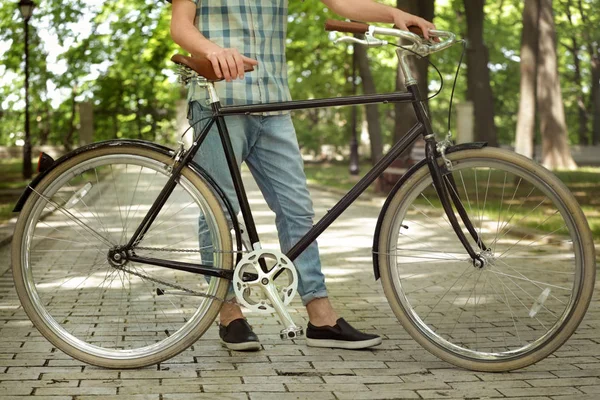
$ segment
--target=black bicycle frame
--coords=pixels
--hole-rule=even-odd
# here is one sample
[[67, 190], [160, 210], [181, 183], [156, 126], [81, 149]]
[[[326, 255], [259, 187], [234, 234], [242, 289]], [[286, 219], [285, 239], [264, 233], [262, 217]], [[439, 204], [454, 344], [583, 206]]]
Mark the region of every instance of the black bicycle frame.
[[[293, 261], [363, 193], [366, 188], [390, 166], [393, 161], [421, 136], [425, 139], [427, 160], [439, 197], [457, 236], [473, 260], [479, 259], [463, 233], [452, 207], [453, 203], [470, 233], [475, 237], [477, 234], [458, 196], [448, 194], [448, 188], [442, 177], [444, 172], [437, 162], [436, 143], [430, 121], [417, 85], [410, 85], [407, 92], [401, 92], [385, 94], [351, 96], [347, 97], [235, 106], [221, 106], [219, 102], [212, 104], [213, 115], [204, 127], [188, 151], [184, 153], [180, 160], [175, 160], [171, 176], [129, 242], [123, 249], [129, 252], [129, 260], [154, 265], [229, 279], [233, 277], [233, 272], [205, 265], [172, 261], [136, 256], [135, 245], [141, 241], [174, 189], [184, 166], [193, 159], [214, 123], [216, 123], [237, 197], [250, 240], [254, 249], [260, 242], [240, 173], [235, 158], [231, 142], [225, 121], [225, 116], [280, 111], [287, 111], [311, 108], [386, 103], [412, 102], [418, 121], [363, 178], [359, 180], [352, 189], [287, 252], [286, 256]], [[481, 240], [477, 237], [476, 242], [483, 248]]]

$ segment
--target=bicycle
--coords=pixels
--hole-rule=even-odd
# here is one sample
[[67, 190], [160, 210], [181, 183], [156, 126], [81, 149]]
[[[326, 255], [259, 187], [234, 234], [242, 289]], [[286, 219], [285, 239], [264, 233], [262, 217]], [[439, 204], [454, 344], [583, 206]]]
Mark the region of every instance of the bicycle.
[[[298, 279], [292, 261], [335, 220], [408, 146], [423, 136], [427, 156], [405, 173], [390, 193], [380, 213], [373, 241], [374, 272], [396, 317], [415, 340], [436, 356], [461, 367], [483, 371], [505, 371], [525, 367], [550, 355], [569, 338], [583, 318], [593, 293], [596, 266], [592, 237], [584, 215], [572, 194], [559, 179], [531, 160], [511, 152], [487, 147], [484, 142], [453, 146], [448, 139], [437, 142], [420, 92], [406, 60], [411, 55], [425, 56], [450, 47], [458, 41], [451, 32], [431, 31], [440, 42], [428, 42], [412, 32], [329, 20], [326, 30], [365, 34], [365, 40], [346, 36], [338, 40], [376, 46], [387, 44], [376, 35], [404, 38], [413, 45], [396, 49], [407, 86], [407, 92], [222, 107], [214, 89], [211, 64], [182, 56], [173, 59], [182, 66], [182, 80], [207, 88], [213, 113], [188, 150], [181, 146], [177, 151], [147, 141], [119, 140], [90, 144], [55, 161], [42, 154], [39, 174], [27, 188], [14, 210], [20, 212], [11, 249], [15, 287], [25, 310], [41, 334], [62, 351], [84, 362], [110, 368], [135, 368], [161, 362], [183, 351], [199, 339], [215, 320], [232, 281], [238, 302], [255, 311], [276, 311], [283, 325], [281, 338], [298, 338], [302, 333], [285, 308], [295, 294]], [[225, 117], [236, 114], [387, 102], [411, 102], [419, 122], [286, 254], [262, 250], [240, 173], [233, 158]], [[210, 128], [216, 122], [241, 208], [243, 221], [239, 221], [222, 190], [192, 159]], [[196, 219], [203, 218], [211, 243], [205, 247], [199, 245]], [[213, 255], [211, 264], [202, 259], [202, 250]]]

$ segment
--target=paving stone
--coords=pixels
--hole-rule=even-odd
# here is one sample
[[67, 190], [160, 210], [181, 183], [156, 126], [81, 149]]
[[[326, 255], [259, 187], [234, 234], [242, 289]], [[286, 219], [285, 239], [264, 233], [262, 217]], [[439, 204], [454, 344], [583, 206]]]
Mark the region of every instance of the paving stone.
[[413, 391], [405, 390], [396, 390], [392, 391], [378, 390], [373, 390], [366, 392], [336, 392], [334, 393], [337, 399], [342, 400], [356, 400], [387, 399], [405, 399], [420, 398], [419, 394]]
[[[574, 400], [599, 398], [600, 391], [600, 293], [595, 293], [589, 312], [576, 333], [554, 354], [532, 366], [508, 373], [490, 373], [467, 371], [440, 360], [425, 350], [400, 326], [385, 298], [380, 282], [373, 281], [371, 259], [372, 234], [382, 203], [366, 201], [354, 206], [319, 239], [330, 298], [340, 315], [355, 326], [384, 336], [384, 343], [373, 349], [358, 351], [307, 347], [304, 339], [285, 341], [279, 339], [280, 324], [273, 314], [248, 313], [247, 317], [260, 337], [263, 350], [255, 353], [235, 352], [221, 346], [215, 324], [189, 349], [157, 366], [131, 370], [111, 370], [87, 365], [59, 351], [35, 329], [23, 311], [13, 288], [12, 277], [4, 256], [7, 248], [0, 248], [0, 399], [7, 400], [30, 398], [34, 400], [158, 400], [221, 399], [229, 400], [356, 399], [442, 398], [446, 399], [489, 398]], [[258, 189], [251, 182], [248, 186], [264, 248], [278, 248], [272, 214], [259, 196]], [[320, 217], [340, 198], [327, 192], [313, 191], [316, 212]], [[305, 326], [308, 321], [306, 311], [299, 300], [295, 299], [290, 308], [291, 315], [298, 324]], [[108, 316], [102, 316], [97, 338], [114, 338], [114, 325]], [[93, 300], [83, 299], [80, 304], [97, 305]], [[109, 298], [106, 303], [118, 306], [118, 302]]]
[[352, 392], [361, 391], [366, 391], [370, 390], [364, 384], [349, 383], [335, 384], [331, 383], [309, 384], [302, 383], [302, 384], [289, 383], [291, 384], [285, 384], [290, 392], [296, 392], [300, 391], [309, 392], [331, 392], [348, 391]]
[[249, 393], [251, 400], [326, 400], [340, 398], [331, 393], [323, 392], [316, 394], [313, 392], [305, 392], [283, 393], [266, 393], [262, 392], [254, 393]]

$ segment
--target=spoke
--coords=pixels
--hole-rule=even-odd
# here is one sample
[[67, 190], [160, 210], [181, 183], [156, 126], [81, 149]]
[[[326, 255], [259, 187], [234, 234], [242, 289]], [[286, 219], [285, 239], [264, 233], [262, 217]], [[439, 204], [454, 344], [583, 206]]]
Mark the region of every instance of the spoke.
[[485, 192], [484, 201], [482, 211], [482, 215], [480, 221], [480, 231], [478, 237], [478, 245], [481, 249], [481, 235], [482, 229], [483, 219], [485, 212], [485, 208], [487, 203], [487, 199], [489, 188], [490, 181], [491, 177], [491, 168], [488, 168], [488, 177], [487, 184]]
[[[449, 336], [452, 336], [452, 334], [458, 323], [460, 319], [460, 318], [466, 309], [468, 307], [466, 307], [473, 294], [472, 290], [468, 297], [465, 301], [465, 304], [459, 309], [461, 310], [451, 331], [450, 330]], [[479, 273], [475, 281], [474, 288], [474, 290], [482, 274], [480, 273]], [[469, 278], [472, 274], [473, 275], [476, 271], [469, 275]]]
[[[97, 185], [98, 186], [96, 186], [99, 193], [99, 198], [102, 199], [103, 197], [102, 189], [100, 183], [99, 184], [99, 179], [96, 166], [95, 168], [94, 166], [94, 174], [96, 179]], [[96, 211], [97, 215], [100, 215], [96, 206], [96, 202], [94, 202], [94, 208]], [[111, 237], [108, 231], [108, 229], [105, 229], [105, 234], [106, 232], [107, 237]]]
[[[104, 233], [107, 237], [109, 236], [108, 231], [104, 224], [102, 223], [96, 208], [96, 215], [89, 207], [82, 195], [79, 199], [79, 201], [84, 205], [87, 210], [97, 222], [98, 224], [99, 222], [100, 227], [104, 232]], [[68, 188], [72, 191], [75, 196], [77, 195], [77, 191], [75, 189], [71, 184], [71, 180], [69, 180], [66, 184]], [[79, 175], [83, 180], [83, 173]], [[83, 215], [81, 212], [78, 214]], [[89, 221], [87, 218], [85, 219]]]
[[67, 210], [60, 206], [52, 200], [48, 198], [40, 193], [34, 188], [32, 188], [33, 191], [64, 214], [66, 216], [89, 233], [105, 244], [111, 247], [115, 246], [112, 243], [82, 221], [77, 218]]
[[[160, 297], [165, 297], [172, 306], [174, 310], [181, 314], [181, 319], [182, 317], [184, 323], [187, 323], [187, 320], [180, 307], [178, 308], [172, 301], [168, 294]], [[151, 293], [155, 293], [154, 286], [147, 282], [147, 279], [139, 275], [143, 284], [148, 288], [149, 288]], [[137, 265], [132, 265], [135, 271], [141, 275], [145, 275], [149, 276], [148, 272], [144, 270], [143, 266], [139, 265], [141, 272], [138, 270]], [[164, 317], [167, 324], [169, 324], [167, 315], [161, 307], [160, 311]], [[171, 329], [172, 327], [173, 332], [177, 332], [179, 329], [170, 323]], [[158, 304], [155, 306], [159, 308]], [[156, 304], [157, 303], [159, 302], [155, 300]]]
[[[505, 263], [501, 260], [499, 261], [503, 263], [503, 264], [514, 271], [522, 277], [522, 279], [528, 281], [538, 288], [538, 289], [542, 290], [546, 289], [536, 284], [537, 281], [530, 280], [530, 279], [515, 269], [511, 266]], [[559, 302], [564, 305], [565, 303], [561, 300], [552, 294], [551, 297], [555, 299]], [[551, 286], [550, 284], [544, 283], [544, 285]]]
[[[453, 283], [440, 298], [436, 304], [431, 308], [429, 312], [423, 319], [424, 320], [428, 318], [428, 317], [431, 313], [439, 304], [442, 300], [450, 291], [462, 277], [463, 277], [465, 273], [469, 268], [469, 266], [467, 266]], [[467, 277], [471, 275], [473, 272], [467, 276]], [[464, 283], [463, 286], [464, 288]]]
[[493, 243], [492, 253], [495, 253], [496, 245], [499, 233], [500, 223], [504, 199], [504, 195], [506, 186], [507, 177], [507, 173], [505, 172], [504, 176], [504, 180], [502, 190], [502, 194], [500, 204], [500, 208], [498, 213], [498, 217], [496, 229], [496, 234]]
[[[562, 226], [558, 228], [551, 232], [550, 232], [539, 238], [530, 243], [528, 246], [533, 244], [557, 232], [558, 231], [563, 229], [567, 225], [563, 224]], [[522, 241], [527, 235], [525, 235], [522, 237], [515, 243], [498, 256], [499, 257], [501, 257], [508, 252]], [[549, 217], [545, 220], [538, 224], [534, 229], [535, 231], [550, 218], [558, 213], [558, 211], [556, 211], [556, 213]]]
[[489, 269], [489, 271], [496, 274], [505, 276], [511, 278], [517, 279], [529, 282], [535, 285], [536, 284], [540, 284], [559, 289], [567, 291], [571, 291], [569, 290], [571, 289], [563, 287], [555, 285], [554, 285], [544, 282], [521, 277], [509, 274], [500, 272], [500, 271]]
[[[133, 316], [136, 323], [139, 329], [139, 333], [148, 331], [144, 329], [143, 329], [136, 314], [134, 310], [129, 314]], [[129, 288], [129, 292], [133, 291], [132, 290], [132, 286], [131, 281], [129, 274], [127, 274], [126, 277], [128, 282]], [[146, 346], [148, 346], [148, 342], [145, 335], [140, 335], [143, 339]], [[155, 326], [157, 330], [158, 326], [155, 322]]]
[[[427, 202], [433, 209], [438, 211], [441, 215], [442, 220], [448, 224], [451, 228], [451, 223], [447, 220], [447, 217], [444, 210], [437, 207], [433, 205], [429, 198], [425, 196], [423, 192], [419, 195], [424, 198]], [[446, 232], [451, 233], [453, 232], [449, 229], [444, 229], [442, 226], [438, 225], [442, 229]], [[423, 214], [428, 218], [431, 218], [427, 216], [428, 215]], [[410, 204], [413, 206], [414, 208], [414, 204]], [[433, 183], [431, 186], [434, 187]], [[419, 211], [422, 213], [420, 210]]]
[[[521, 222], [531, 215], [536, 209], [546, 201], [546, 199], [543, 199], [540, 203], [536, 205], [536, 206], [520, 219], [518, 220], [516, 224], [512, 226], [497, 239], [499, 240], [505, 236], [516, 226]], [[504, 229], [504, 227], [508, 227], [508, 225], [512, 220], [516, 214], [514, 213], [505, 224], [505, 226], [501, 229], [501, 233]], [[523, 202], [521, 206], [525, 203], [526, 200], [523, 200]], [[530, 193], [531, 194], [535, 188], [535, 186]]]
[[[513, 324], [515, 328], [516, 333], [519, 343], [523, 343], [522, 339], [520, 337], [519, 331], [517, 326], [515, 314], [513, 313], [512, 308], [508, 299], [505, 288], [505, 284], [496, 276], [492, 275], [495, 279], [496, 278], [501, 285], [503, 291], [505, 302], [509, 310]], [[506, 344], [506, 339], [505, 341], [505, 346]]]
[[[514, 293], [510, 287], [502, 282], [497, 275], [496, 276], [503, 286], [504, 287], [509, 290], [518, 301], [523, 307], [525, 310], [527, 315], [529, 314], [530, 308], [526, 306], [520, 298]], [[534, 317], [537, 322], [547, 331], [547, 327], [536, 317]], [[521, 287], [509, 278], [509, 280], [524, 292], [527, 294]], [[549, 310], [548, 311], [551, 313]]]
[[[118, 208], [120, 218], [122, 231], [123, 233], [124, 227], [124, 223], [119, 199], [118, 195], [118, 191], [116, 185], [116, 181], [114, 175], [113, 165], [109, 164], [110, 167], [113, 186]], [[122, 243], [123, 238], [123, 234], [122, 232], [121, 237], [119, 244], [120, 243]]]
[[[154, 237], [163, 233], [171, 230], [180, 226], [189, 224], [189, 221], [185, 221], [178, 225], [170, 228], [165, 229], [161, 231], [156, 232], [155, 229], [167, 222], [171, 222], [173, 217], [191, 205], [196, 203], [192, 201], [184, 207], [179, 210], [175, 213], [169, 216], [169, 219], [165, 216], [163, 221], [148, 231], [147, 231], [145, 237], [144, 235], [144, 239], [146, 239]], [[154, 233], [150, 235], [149, 234], [149, 233]]]
[[[152, 178], [148, 184], [144, 192], [147, 193], [152, 185], [158, 173], [157, 171], [154, 171], [154, 174]], [[138, 202], [138, 205], [136, 209], [131, 218], [131, 221], [133, 221], [142, 204], [141, 202]], [[128, 225], [127, 224], [126, 229], [128, 229]]]
[[[400, 235], [405, 237], [413, 241], [414, 242], [421, 244], [423, 244], [428, 248], [432, 249], [434, 253], [435, 252], [437, 251], [428, 243], [421, 240], [418, 240], [409, 235], [405, 233], [400, 233]], [[449, 253], [444, 252], [442, 253], [450, 255], [453, 258], [459, 261], [462, 261], [456, 257], [453, 256]], [[410, 221], [415, 224], [420, 225], [414, 221]]]
[[[445, 228], [439, 224], [436, 220], [429, 216], [423, 211], [419, 208], [417, 207], [413, 204], [411, 204], [411, 207], [421, 214], [428, 220], [439, 227], [442, 231], [449, 233], [450, 233], [450, 230]], [[447, 221], [442, 214], [442, 220], [446, 222], [448, 222]], [[424, 225], [420, 225], [418, 226], [422, 226]]]

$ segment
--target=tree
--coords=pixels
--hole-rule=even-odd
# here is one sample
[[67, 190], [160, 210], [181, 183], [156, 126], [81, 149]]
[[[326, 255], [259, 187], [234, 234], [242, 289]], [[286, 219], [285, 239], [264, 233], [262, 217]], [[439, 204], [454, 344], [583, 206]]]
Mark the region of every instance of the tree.
[[[365, 105], [366, 111], [366, 115], [368, 126], [371, 150], [371, 161], [373, 165], [382, 157], [383, 149], [381, 126], [379, 119], [379, 112], [377, 104]], [[359, 72], [361, 78], [364, 94], [374, 94], [377, 92], [369, 64], [369, 60], [367, 56], [367, 51], [364, 45], [355, 45], [354, 50], [356, 55]]]
[[490, 73], [488, 67], [489, 57], [487, 48], [484, 42], [483, 34], [484, 20], [484, 8], [485, 0], [464, 0], [464, 3], [467, 25], [468, 48], [467, 53], [467, 72], [468, 88], [467, 97], [474, 103], [475, 129], [475, 136], [477, 140], [485, 141], [494, 146], [497, 145], [497, 139], [496, 126], [494, 120], [494, 99], [490, 84]]
[[520, 70], [521, 70], [520, 93], [520, 99], [516, 132], [515, 151], [528, 157], [533, 159], [533, 152], [535, 125], [536, 109], [536, 84], [538, 53], [538, 32], [537, 28], [539, 16], [539, 5], [537, 0], [526, 0], [524, 3], [523, 16], [523, 25], [521, 37]]
[[[596, 0], [586, 1], [588, 7], [584, 9], [584, 1], [578, 0], [577, 4], [580, 15], [584, 25], [583, 34], [590, 60], [590, 67], [591, 71], [590, 76], [591, 80], [590, 101], [593, 118], [592, 133], [592, 143], [595, 145], [600, 145], [600, 35], [597, 28], [598, 20], [596, 11], [600, 5], [600, 1]], [[595, 22], [589, 20], [595, 17]]]
[[578, 141], [580, 145], [587, 145], [589, 141], [588, 138], [588, 111], [586, 105], [584, 96], [583, 81], [581, 59], [581, 50], [579, 42], [579, 37], [581, 37], [581, 33], [575, 21], [572, 12], [573, 5], [572, 0], [568, 0], [564, 5], [564, 9], [567, 17], [570, 35], [571, 45], [567, 44], [563, 40], [562, 45], [566, 47], [570, 52], [573, 58], [573, 67], [574, 67], [572, 79], [576, 87], [576, 103], [578, 111]]
[[539, 47], [537, 86], [537, 103], [540, 121], [540, 129], [542, 140], [542, 164], [548, 168], [558, 168], [573, 169], [577, 166], [572, 158], [568, 144], [563, 102], [557, 63], [556, 33], [555, 29], [552, 0], [539, 0], [538, 49]]
[[[408, 128], [412, 126], [416, 123], [416, 118], [412, 104], [408, 103], [397, 103], [394, 105], [395, 117], [394, 142], [397, 142], [406, 133]], [[397, 8], [419, 16], [433, 22], [434, 17], [435, 1], [431, 0], [422, 1], [416, 0], [397, 0]], [[420, 92], [423, 96], [427, 96], [428, 92], [428, 68], [429, 64], [426, 59], [421, 59], [417, 57], [411, 57], [410, 62], [415, 78], [418, 82]], [[405, 90], [404, 76], [399, 67], [397, 68], [396, 89], [398, 91]], [[412, 146], [399, 156], [402, 163], [408, 162], [410, 158]]]

